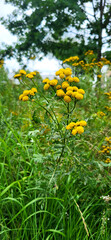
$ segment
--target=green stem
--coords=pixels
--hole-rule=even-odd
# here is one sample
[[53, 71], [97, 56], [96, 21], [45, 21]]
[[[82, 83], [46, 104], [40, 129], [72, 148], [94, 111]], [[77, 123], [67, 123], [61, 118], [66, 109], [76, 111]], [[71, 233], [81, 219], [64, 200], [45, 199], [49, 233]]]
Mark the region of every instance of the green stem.
[[[40, 101], [37, 101], [37, 102], [41, 108], [43, 108], [50, 116], [55, 123], [56, 123], [56, 122], [51, 113], [43, 106], [38, 102]], [[36, 102], [36, 101], [35, 100], [35, 102]]]
[[70, 112], [69, 109], [69, 104], [68, 102], [67, 109], [67, 126], [68, 124]]
[[73, 109], [72, 107], [72, 110], [70, 111], [70, 115], [74, 110], [77, 102], [75, 98]]
[[[52, 111], [57, 123], [59, 129], [60, 125], [54, 111], [53, 110], [52, 106], [51, 108], [50, 106], [51, 111]], [[47, 102], [49, 105], [49, 102], [47, 98], [40, 92], [41, 95]]]
[[61, 152], [61, 153], [58, 159], [57, 158], [57, 163], [59, 163], [61, 159], [61, 158], [63, 155], [65, 147], [66, 137], [64, 136], [62, 149]]
[[[62, 148], [61, 153], [57, 161], [57, 163], [59, 163], [61, 159], [61, 158], [63, 155], [65, 149], [66, 141], [66, 130], [64, 136], [63, 140], [63, 144]], [[68, 102], [67, 109], [67, 124], [68, 126], [70, 112], [69, 111], [69, 104]]]
[[33, 80], [32, 78], [31, 80], [36, 88], [38, 87]]

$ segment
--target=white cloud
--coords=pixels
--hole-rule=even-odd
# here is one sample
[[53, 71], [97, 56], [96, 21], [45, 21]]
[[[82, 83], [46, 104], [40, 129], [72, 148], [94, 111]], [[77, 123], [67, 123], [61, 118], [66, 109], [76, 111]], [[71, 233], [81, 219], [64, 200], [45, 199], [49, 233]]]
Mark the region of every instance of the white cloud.
[[0, 30], [1, 34], [0, 39], [0, 44], [2, 47], [2, 43], [5, 44], [11, 45], [13, 43], [11, 42], [16, 42], [17, 41], [17, 37], [11, 34], [4, 26], [0, 24]]
[[11, 13], [15, 8], [15, 7], [10, 4], [11, 3], [5, 4], [5, 1], [4, 0], [0, 0], [0, 17], [7, 17], [7, 15]]

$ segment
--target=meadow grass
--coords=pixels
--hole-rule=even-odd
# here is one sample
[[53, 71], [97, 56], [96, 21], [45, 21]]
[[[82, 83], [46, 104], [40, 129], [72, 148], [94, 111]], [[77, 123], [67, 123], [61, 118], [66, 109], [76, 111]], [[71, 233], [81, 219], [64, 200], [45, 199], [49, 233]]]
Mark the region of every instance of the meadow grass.
[[49, 120], [49, 113], [40, 107], [48, 105], [48, 111], [53, 114], [52, 103], [52, 99], [58, 121], [61, 129], [61, 116], [66, 117], [64, 111], [62, 102], [58, 101], [58, 105], [56, 105], [56, 101], [54, 93], [48, 94], [48, 100], [51, 104], [46, 104], [42, 95], [35, 109], [34, 102], [20, 102], [18, 98], [25, 86], [16, 85], [9, 80], [6, 73], [2, 67], [0, 80], [1, 92], [0, 114], [1, 122], [0, 151], [0, 167], [1, 171], [0, 178], [0, 239], [5, 240], [11, 239], [22, 240], [64, 240], [111, 240], [111, 229], [110, 225], [111, 211], [110, 205], [111, 187], [110, 183], [111, 177], [111, 163], [105, 163], [104, 156], [98, 153], [105, 141], [105, 137], [110, 136], [110, 113], [106, 111], [106, 115], [102, 117], [96, 114], [99, 111], [105, 111], [104, 106], [107, 105], [107, 98], [103, 94], [105, 90], [104, 88], [98, 100], [91, 82], [87, 85], [86, 79], [90, 79], [90, 75], [87, 75], [85, 79], [81, 80], [81, 85], [86, 92], [83, 102], [77, 103], [77, 109], [72, 116], [76, 119], [85, 119], [87, 122], [87, 126], [83, 135], [72, 138], [67, 134], [65, 142], [66, 146], [61, 156], [61, 149], [64, 143], [64, 138], [55, 131], [55, 123]]

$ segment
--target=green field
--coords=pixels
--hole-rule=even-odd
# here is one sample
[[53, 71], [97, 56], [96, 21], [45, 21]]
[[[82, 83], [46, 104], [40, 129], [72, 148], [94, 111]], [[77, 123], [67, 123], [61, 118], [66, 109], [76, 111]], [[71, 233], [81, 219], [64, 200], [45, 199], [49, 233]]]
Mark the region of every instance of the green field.
[[[0, 240], [111, 240], [111, 129], [111, 107], [110, 102], [111, 98], [110, 85], [110, 77], [105, 78], [105, 73], [100, 76], [101, 72], [100, 66], [91, 67], [91, 63], [83, 68], [82, 62], [78, 67], [70, 65], [70, 71], [67, 64], [55, 75], [53, 83], [48, 79], [42, 82], [42, 78], [37, 71], [32, 78], [22, 73], [18, 77], [20, 84], [16, 85], [14, 81], [10, 80], [3, 66], [0, 69], [0, 117], [1, 121], [0, 140]], [[67, 93], [66, 87], [72, 87], [76, 86], [80, 91], [73, 89], [68, 91], [74, 91]], [[37, 92], [32, 91], [31, 88], [37, 89]], [[57, 90], [58, 85], [63, 87]], [[24, 93], [24, 89], [29, 91]], [[75, 76], [80, 80], [74, 79]], [[110, 72], [110, 63], [108, 66]], [[84, 90], [85, 94], [80, 90]]]

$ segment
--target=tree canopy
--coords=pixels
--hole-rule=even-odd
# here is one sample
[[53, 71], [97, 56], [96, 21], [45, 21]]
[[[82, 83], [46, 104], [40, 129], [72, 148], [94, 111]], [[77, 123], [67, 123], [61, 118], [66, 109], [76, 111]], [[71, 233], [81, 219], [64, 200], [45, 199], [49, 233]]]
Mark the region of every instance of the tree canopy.
[[[111, 40], [107, 37], [111, 35], [111, 6], [107, 0], [90, 0], [92, 1], [84, 0], [30, 0], [5, 0], [6, 3], [12, 3], [16, 8], [11, 15], [9, 15], [7, 19], [2, 19], [2, 23], [11, 31], [11, 33], [18, 36], [18, 43], [11, 47], [9, 45], [5, 53], [11, 55], [16, 53], [19, 57], [19, 61], [24, 55], [30, 58], [34, 54], [40, 57], [42, 52], [45, 56], [46, 54], [51, 53], [59, 59], [64, 59], [72, 55], [77, 55], [82, 56], [82, 50], [87, 51], [89, 48], [97, 52], [98, 61], [101, 57], [101, 54], [103, 45], [106, 40], [109, 45]], [[90, 3], [90, 11], [88, 14], [88, 8], [86, 8], [86, 3]], [[103, 31], [105, 32], [106, 38], [103, 37]]]

